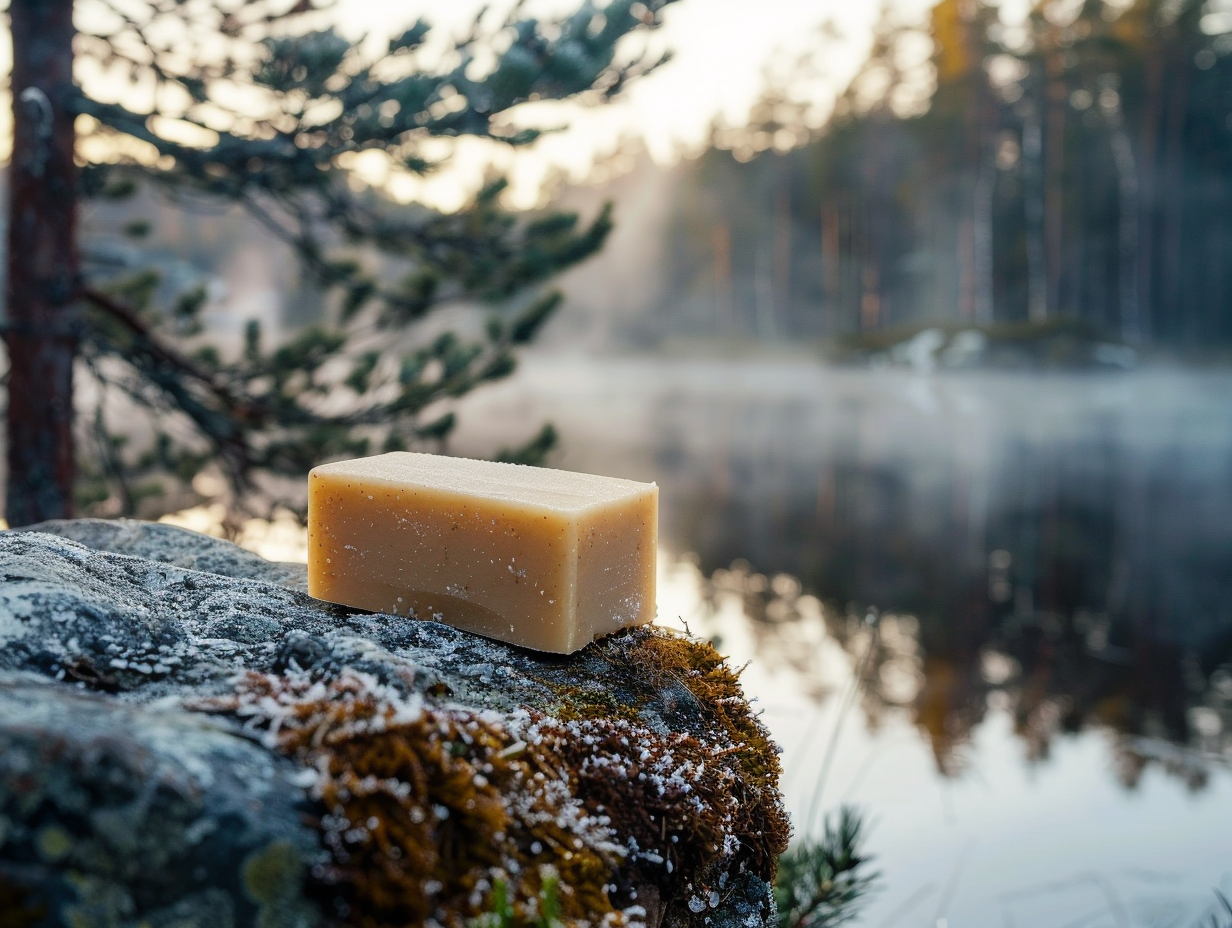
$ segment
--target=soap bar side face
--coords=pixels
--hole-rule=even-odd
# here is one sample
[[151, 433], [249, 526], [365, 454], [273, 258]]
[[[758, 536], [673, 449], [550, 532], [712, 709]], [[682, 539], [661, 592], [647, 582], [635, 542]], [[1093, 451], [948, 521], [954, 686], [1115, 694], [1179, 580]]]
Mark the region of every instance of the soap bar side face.
[[474, 632], [508, 640], [524, 640], [527, 647], [560, 651], [568, 636], [568, 622], [575, 588], [575, 531], [571, 523], [552, 513], [503, 504], [427, 487], [385, 487], [334, 475], [313, 473], [310, 478], [309, 594], [319, 598], [374, 611], [442, 620]]
[[577, 610], [580, 617], [589, 621], [589, 637], [576, 643], [579, 648], [592, 640], [628, 626], [646, 624], [654, 619], [656, 612], [656, 569], [658, 506], [658, 487], [651, 487], [650, 491], [621, 502], [597, 506], [579, 520], [577, 544]]

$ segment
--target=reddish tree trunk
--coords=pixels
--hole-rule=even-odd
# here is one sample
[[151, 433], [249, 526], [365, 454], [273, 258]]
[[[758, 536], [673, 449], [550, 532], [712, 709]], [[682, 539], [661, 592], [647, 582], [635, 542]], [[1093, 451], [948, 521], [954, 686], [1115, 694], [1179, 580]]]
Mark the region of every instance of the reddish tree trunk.
[[1066, 115], [1068, 92], [1066, 81], [1065, 52], [1060, 46], [1057, 27], [1053, 27], [1049, 40], [1051, 48], [1045, 60], [1047, 78], [1046, 91], [1046, 124], [1044, 132], [1044, 233], [1047, 317], [1053, 318], [1061, 311], [1061, 287], [1064, 255], [1063, 242], [1065, 231], [1065, 204], [1064, 200]]
[[74, 461], [72, 433], [73, 362], [77, 351], [80, 324], [75, 299], [78, 270], [76, 238], [76, 171], [74, 161], [74, 116], [72, 0], [10, 0], [13, 61], [11, 84], [14, 113], [13, 157], [11, 166], [6, 315], [4, 332], [9, 358], [7, 429], [8, 476], [6, 517], [13, 526], [71, 516]]

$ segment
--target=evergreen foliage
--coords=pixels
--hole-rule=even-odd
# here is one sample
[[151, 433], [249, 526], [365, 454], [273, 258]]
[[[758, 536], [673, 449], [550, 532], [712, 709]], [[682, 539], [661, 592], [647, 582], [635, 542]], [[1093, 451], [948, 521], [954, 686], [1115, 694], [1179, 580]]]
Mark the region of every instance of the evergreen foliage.
[[803, 842], [791, 848], [779, 858], [779, 868], [774, 890], [779, 912], [779, 928], [831, 928], [851, 921], [859, 913], [859, 904], [875, 886], [879, 875], [868, 872], [869, 857], [862, 851], [864, 823], [859, 813], [848, 806], [840, 810], [836, 821], [827, 818], [821, 840]]
[[1213, 891], [1217, 901], [1202, 915], [1195, 928], [1227, 928], [1232, 925], [1232, 903], [1226, 895], [1216, 887]]
[[[94, 446], [79, 458], [78, 504], [113, 514], [134, 514], [144, 498], [164, 495], [214, 461], [231, 488], [233, 503], [277, 494], [259, 474], [300, 478], [310, 466], [331, 458], [405, 448], [440, 447], [456, 424], [449, 402], [516, 369], [515, 350], [533, 339], [563, 300], [547, 283], [555, 274], [596, 252], [612, 227], [610, 206], [587, 219], [570, 212], [513, 213], [501, 204], [507, 181], [494, 176], [463, 209], [450, 213], [395, 203], [352, 184], [353, 158], [379, 153], [394, 171], [423, 177], [442, 166], [461, 137], [527, 147], [546, 130], [514, 111], [527, 102], [567, 100], [601, 104], [664, 59], [628, 53], [619, 42], [638, 28], [655, 27], [668, 0], [584, 0], [572, 14], [536, 20], [516, 5], [504, 16], [480, 12], [468, 33], [444, 48], [424, 20], [412, 24], [374, 55], [340, 35], [314, 1], [78, 0], [76, 56], [128, 88], [104, 100], [80, 91], [70, 105], [77, 115], [78, 152], [107, 152], [80, 169], [77, 193], [84, 201], [120, 198], [155, 188], [180, 205], [239, 206], [290, 246], [326, 299], [329, 320], [273, 347], [252, 322], [239, 358], [227, 358], [200, 337], [204, 288], [178, 288], [153, 270], [110, 267], [86, 251], [76, 295], [83, 308], [76, 352], [97, 385], [98, 408], [78, 417], [77, 435]], [[481, 337], [441, 333], [425, 343], [407, 331], [439, 307], [461, 303], [489, 303], [495, 313]], [[118, 430], [103, 408], [114, 391], [149, 413], [152, 441], [135, 442], [131, 422]], [[539, 461], [555, 435], [547, 429], [503, 457]], [[137, 240], [151, 236], [151, 224], [139, 219], [118, 230]]]
[[668, 233], [667, 283], [640, 340], [717, 332], [721, 337], [826, 338], [945, 323], [981, 329], [1008, 323], [1042, 328], [1062, 319], [1132, 345], [1206, 351], [1232, 346], [1232, 273], [1223, 257], [1232, 238], [1232, 20], [1200, 0], [1034, 1], [1025, 20], [1010, 27], [993, 0], [941, 0], [920, 22], [887, 13], [877, 28], [868, 57], [821, 128], [799, 89], [812, 79], [807, 67], [786, 70], [741, 126], [716, 128], [713, 149], [680, 174], [678, 212]]

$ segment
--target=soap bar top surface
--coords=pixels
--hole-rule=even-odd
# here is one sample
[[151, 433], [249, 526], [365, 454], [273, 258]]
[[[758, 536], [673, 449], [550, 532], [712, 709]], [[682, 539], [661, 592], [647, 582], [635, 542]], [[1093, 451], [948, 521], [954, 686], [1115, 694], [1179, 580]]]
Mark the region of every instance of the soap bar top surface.
[[313, 475], [362, 479], [391, 488], [414, 486], [436, 491], [559, 511], [580, 512], [643, 494], [654, 485], [623, 479], [539, 467], [409, 452], [391, 452], [381, 455], [320, 465], [312, 470]]
[[570, 653], [602, 635], [654, 619], [658, 489], [654, 484], [526, 466], [403, 452], [392, 453], [315, 467], [309, 478], [309, 593], [317, 598], [365, 609], [431, 619], [538, 650]]

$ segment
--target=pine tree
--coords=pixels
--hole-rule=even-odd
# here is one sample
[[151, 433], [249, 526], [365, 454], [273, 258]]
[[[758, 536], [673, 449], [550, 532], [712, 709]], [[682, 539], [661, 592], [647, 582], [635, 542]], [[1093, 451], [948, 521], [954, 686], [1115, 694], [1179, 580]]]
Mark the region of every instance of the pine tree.
[[[131, 514], [144, 494], [159, 492], [149, 479], [188, 481], [209, 461], [221, 468], [236, 501], [252, 496], [262, 474], [301, 477], [312, 464], [335, 456], [419, 446], [444, 439], [456, 421], [441, 403], [513, 372], [517, 347], [531, 341], [563, 299], [547, 285], [554, 274], [596, 252], [612, 224], [609, 208], [586, 221], [568, 212], [516, 214], [501, 206], [504, 180], [490, 180], [466, 207], [452, 214], [399, 205], [348, 184], [347, 157], [381, 151], [395, 169], [423, 176], [441, 164], [440, 143], [467, 137], [526, 147], [542, 134], [510, 114], [526, 102], [572, 99], [601, 103], [664, 60], [617, 51], [619, 41], [637, 29], [658, 26], [666, 0], [585, 1], [572, 15], [537, 21], [516, 6], [506, 18], [480, 13], [470, 32], [442, 53], [427, 23], [415, 22], [373, 57], [334, 30], [310, 0], [131, 0], [11, 0], [14, 121], [5, 339], [9, 351], [7, 520], [15, 526], [73, 514], [75, 493], [111, 498]], [[266, 348], [257, 325], [249, 326], [241, 358], [227, 359], [198, 339], [205, 292], [198, 286], [172, 294], [152, 269], [103, 272], [82, 265], [77, 230], [79, 203], [144, 190], [240, 207], [292, 247], [330, 306], [330, 324], [307, 329], [282, 346]], [[73, 399], [75, 368], [151, 412], [152, 442], [136, 449], [112, 430], [100, 405], [88, 431]], [[406, 331], [436, 308], [461, 301], [489, 303], [494, 311], [481, 338], [446, 333], [419, 344]], [[73, 83], [74, 62], [84, 57], [152, 92], [149, 110], [92, 98]], [[112, 142], [108, 163], [74, 164], [84, 132]], [[506, 457], [529, 460], [552, 446], [547, 429]], [[88, 433], [96, 444], [84, 455], [73, 438]]]

